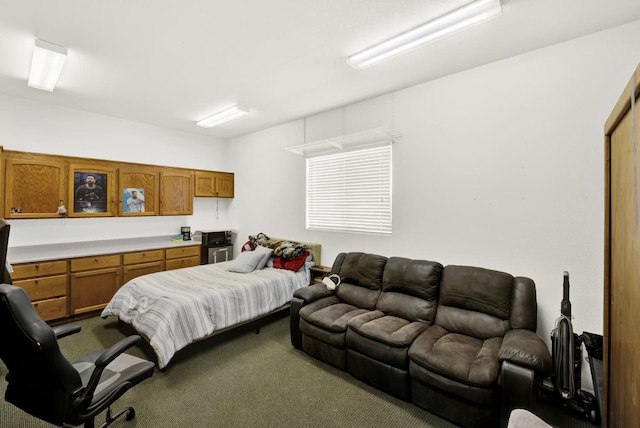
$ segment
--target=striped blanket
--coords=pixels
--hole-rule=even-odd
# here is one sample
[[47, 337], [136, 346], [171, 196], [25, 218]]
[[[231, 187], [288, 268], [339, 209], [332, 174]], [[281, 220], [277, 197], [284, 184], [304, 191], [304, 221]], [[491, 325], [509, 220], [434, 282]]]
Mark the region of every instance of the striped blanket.
[[157, 356], [159, 368], [165, 368], [176, 352], [190, 344], [219, 330], [265, 315], [290, 301], [295, 290], [309, 284], [309, 272], [308, 267], [299, 272], [280, 269], [267, 268], [246, 274], [230, 272], [226, 270], [226, 262], [154, 273], [135, 278], [123, 285], [100, 314], [104, 318], [114, 314], [148, 339]]

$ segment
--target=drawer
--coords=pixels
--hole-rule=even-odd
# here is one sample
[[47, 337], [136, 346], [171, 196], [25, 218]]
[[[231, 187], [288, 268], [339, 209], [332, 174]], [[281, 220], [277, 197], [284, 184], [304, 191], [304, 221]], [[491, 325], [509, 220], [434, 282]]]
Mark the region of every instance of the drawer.
[[21, 287], [26, 291], [31, 301], [41, 300], [54, 297], [65, 296], [67, 292], [67, 274], [61, 275], [14, 281], [14, 285]]
[[142, 251], [139, 252], [127, 253], [123, 255], [123, 264], [125, 265], [136, 264], [155, 261], [161, 261], [164, 257], [164, 253], [162, 249], [158, 250]]
[[68, 298], [64, 297], [57, 298], [39, 301], [33, 303], [33, 306], [36, 311], [44, 321], [52, 320], [62, 318], [68, 317], [67, 306], [67, 299]]
[[[176, 248], [166, 249], [166, 259], [172, 259], [193, 256], [200, 257], [200, 246], [188, 246]], [[199, 260], [198, 263], [199, 265]]]
[[67, 270], [67, 263], [66, 259], [61, 261], [41, 262], [33, 263], [19, 264], [13, 265], [13, 272], [11, 275], [12, 280], [34, 277], [61, 274], [66, 274]]
[[90, 257], [74, 259], [71, 260], [71, 271], [73, 272], [96, 269], [112, 267], [116, 267], [120, 266], [121, 255], [117, 254], [115, 255], [110, 255]]
[[200, 263], [200, 259], [199, 255], [185, 258], [167, 260], [165, 263], [165, 270], [169, 270], [188, 267], [194, 266], [198, 266]]

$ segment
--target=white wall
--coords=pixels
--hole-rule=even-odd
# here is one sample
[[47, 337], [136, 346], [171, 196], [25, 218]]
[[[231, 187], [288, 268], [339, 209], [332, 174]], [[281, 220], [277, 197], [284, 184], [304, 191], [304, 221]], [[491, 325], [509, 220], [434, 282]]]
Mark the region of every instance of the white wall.
[[[434, 260], [446, 264], [469, 264], [533, 278], [537, 285], [539, 308], [539, 332], [546, 340], [560, 312], [563, 270], [570, 271], [575, 332], [602, 332], [604, 188], [603, 125], [640, 58], [640, 21], [426, 83], [372, 101], [371, 116], [366, 102], [284, 125], [232, 140], [228, 144], [228, 167], [236, 173], [236, 198], [228, 213], [239, 227], [238, 242], [258, 232], [322, 243], [324, 265], [330, 265], [339, 252], [356, 251]], [[282, 149], [331, 135], [321, 135], [317, 123], [325, 123], [325, 130], [352, 132], [389, 123], [371, 123], [370, 117], [386, 122], [379, 105], [393, 99], [390, 117], [403, 137], [394, 145], [393, 233], [391, 237], [310, 231], [305, 229], [305, 206], [304, 159]]]
[[[7, 150], [54, 154], [168, 166], [228, 171], [224, 141], [100, 115], [0, 95], [0, 128], [2, 132], [2, 146]], [[192, 230], [222, 227], [227, 227], [227, 210], [232, 201], [209, 198], [195, 198], [193, 216], [161, 216], [138, 218], [100, 218], [28, 219], [10, 220], [11, 228], [10, 246], [16, 246], [145, 236], [178, 235], [181, 226], [191, 226]]]

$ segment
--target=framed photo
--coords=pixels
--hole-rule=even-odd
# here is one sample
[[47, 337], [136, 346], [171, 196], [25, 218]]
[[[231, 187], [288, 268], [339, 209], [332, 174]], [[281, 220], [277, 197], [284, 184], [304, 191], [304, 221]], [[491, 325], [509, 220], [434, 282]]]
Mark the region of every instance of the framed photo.
[[73, 217], [94, 216], [110, 216], [114, 215], [114, 206], [112, 194], [114, 192], [113, 185], [113, 171], [99, 168], [88, 168], [81, 166], [71, 166], [70, 173], [70, 195], [69, 200], [73, 202], [68, 214]]
[[122, 210], [125, 213], [145, 213], [145, 188], [125, 188], [123, 192], [122, 205], [123, 203]]

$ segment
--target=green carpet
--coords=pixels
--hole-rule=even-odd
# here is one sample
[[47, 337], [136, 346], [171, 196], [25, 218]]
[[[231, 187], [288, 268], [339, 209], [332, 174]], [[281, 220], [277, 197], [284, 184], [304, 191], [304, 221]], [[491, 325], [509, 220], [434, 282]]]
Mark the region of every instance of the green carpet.
[[[123, 417], [112, 427], [397, 427], [454, 427], [454, 425], [411, 404], [392, 397], [357, 380], [348, 374], [316, 360], [290, 345], [288, 317], [286, 311], [262, 326], [260, 334], [255, 334], [249, 325], [195, 344], [177, 354], [165, 370], [161, 372], [156, 369], [154, 375], [133, 388], [117, 401], [112, 410], [131, 405], [136, 409], [136, 418], [128, 423]], [[74, 322], [82, 326], [82, 332], [59, 340], [61, 348], [67, 358], [71, 359], [93, 350], [107, 347], [123, 337], [113, 316], [105, 320], [96, 317]], [[0, 399], [0, 428], [32, 428], [53, 426], [32, 417]], [[0, 390], [4, 396], [6, 367], [0, 362]], [[558, 426], [573, 426], [574, 419], [563, 416], [569, 423], [563, 419]], [[144, 358], [146, 352], [135, 347], [130, 353]], [[105, 420], [101, 414], [95, 421], [99, 424]]]

